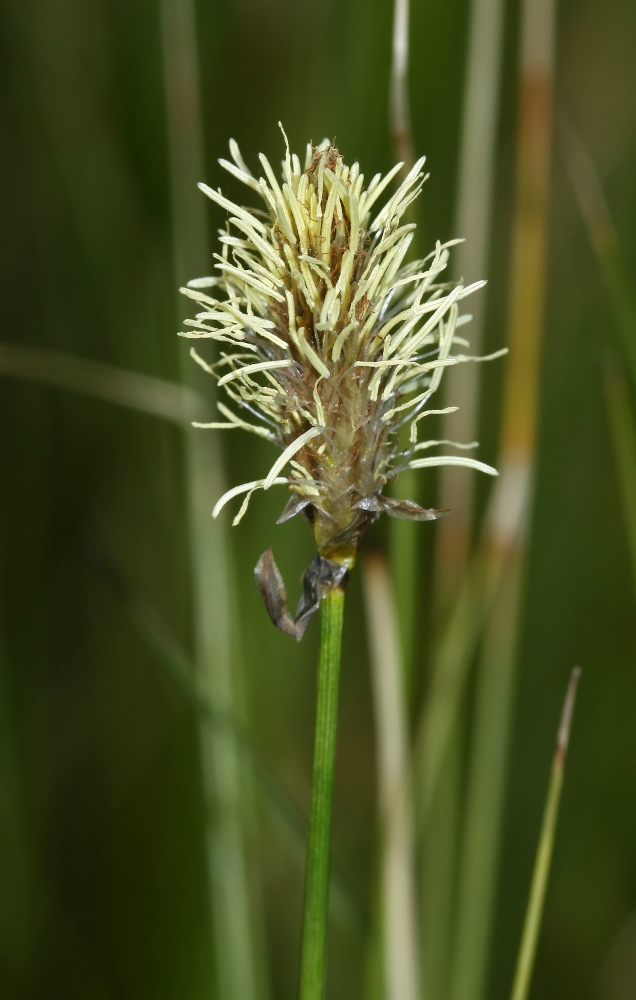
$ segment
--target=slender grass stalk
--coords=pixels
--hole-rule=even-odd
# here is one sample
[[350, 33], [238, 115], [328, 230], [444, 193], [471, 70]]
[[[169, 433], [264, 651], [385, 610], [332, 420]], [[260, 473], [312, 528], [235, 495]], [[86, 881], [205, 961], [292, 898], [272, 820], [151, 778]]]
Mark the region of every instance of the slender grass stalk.
[[[462, 704], [470, 668], [486, 621], [501, 587], [506, 565], [495, 560], [484, 542], [470, 562], [453, 609], [445, 627], [437, 637], [432, 654], [433, 676], [416, 735], [414, 764], [417, 776], [418, 804], [417, 818], [424, 837], [422, 864], [422, 906], [425, 996], [448, 996], [448, 976], [453, 972], [456, 958], [453, 954], [454, 898], [457, 848], [464, 826], [464, 818], [459, 807], [462, 749], [458, 735]], [[457, 826], [462, 815], [461, 829]]]
[[[390, 561], [396, 588], [398, 619], [394, 616], [387, 570], [382, 580], [380, 564], [367, 561], [365, 565], [365, 589], [374, 674], [374, 694], [379, 775], [379, 801], [384, 832], [383, 855], [381, 862], [381, 892], [384, 975], [388, 1000], [409, 1000], [417, 995], [420, 985], [417, 903], [415, 896], [416, 872], [411, 787], [407, 777], [406, 707], [414, 670], [416, 626], [418, 615], [418, 572], [421, 541], [413, 523], [395, 520], [390, 526]], [[405, 163], [403, 173], [410, 171], [415, 160], [408, 85], [410, 0], [394, 0], [394, 8], [390, 89], [390, 124], [395, 157]], [[418, 483], [413, 472], [406, 471], [396, 485], [396, 496], [403, 499], [418, 498]], [[393, 694], [393, 710], [389, 716], [391, 700], [387, 701], [385, 687]], [[391, 803], [397, 793], [399, 802]], [[393, 761], [392, 747], [397, 755]]]
[[[456, 235], [465, 239], [453, 256], [455, 277], [468, 282], [488, 276], [497, 122], [502, 58], [503, 0], [472, 0], [464, 94], [455, 226]], [[436, 606], [445, 609], [455, 596], [468, 559], [473, 518], [474, 478], [457, 467], [447, 466], [440, 471], [439, 490], [439, 506], [452, 510], [452, 516], [442, 521], [437, 529], [435, 566]], [[445, 390], [446, 406], [457, 400], [461, 401], [459, 412], [442, 418], [441, 437], [461, 441], [472, 441], [478, 437], [478, 418], [481, 369], [480, 365], [460, 366], [449, 374]], [[481, 354], [487, 297], [486, 288], [471, 303], [472, 320], [469, 329], [472, 353]]]
[[539, 367], [544, 312], [551, 141], [555, 0], [523, 0], [522, 9], [516, 191], [508, 333], [509, 357], [506, 368], [499, 463], [500, 473], [486, 521], [485, 540], [491, 572], [506, 584], [500, 588], [484, 638], [484, 665], [478, 677], [476, 714], [468, 783], [469, 812], [466, 819], [463, 854], [458, 885], [458, 908], [454, 982], [451, 995], [455, 1000], [481, 1000], [485, 996], [503, 799], [514, 688], [514, 670], [521, 620], [529, 515], [532, 500], [538, 417]]
[[466, 714], [460, 708], [440, 767], [439, 778], [432, 802], [421, 849], [421, 880], [422, 970], [422, 997], [447, 999], [451, 974], [455, 901], [455, 877], [458, 848], [462, 827], [462, 767], [464, 744], [463, 736]]
[[[433, 677], [416, 733], [414, 763], [418, 790], [417, 817], [420, 830], [425, 836], [422, 864], [422, 888], [423, 964], [425, 996], [448, 996], [448, 981], [457, 961], [453, 941], [456, 850], [464, 825], [464, 818], [459, 806], [461, 745], [456, 735], [461, 717], [461, 708], [471, 665], [486, 622], [505, 579], [506, 561], [494, 558], [484, 539], [469, 565], [447, 624], [438, 636], [432, 653]], [[462, 815], [461, 831], [457, 826]]]
[[636, 421], [629, 397], [628, 388], [624, 378], [619, 375], [613, 374], [605, 377], [605, 390], [616, 465], [632, 567], [634, 590], [636, 597]]
[[451, 1000], [483, 996], [488, 969], [492, 914], [495, 900], [504, 798], [502, 793], [507, 773], [507, 758], [500, 748], [509, 746], [511, 719], [510, 706], [513, 693], [513, 673], [509, 666], [515, 655], [521, 599], [522, 576], [520, 560], [514, 555], [503, 572], [499, 597], [495, 602], [481, 653], [476, 696], [474, 727], [469, 747], [469, 780], [463, 817], [464, 835], [460, 855], [457, 894], [457, 918]]
[[[417, 525], [405, 520], [393, 520], [389, 526], [389, 551], [392, 576], [395, 581], [396, 599], [402, 653], [400, 666], [407, 700], [413, 689], [413, 681], [417, 667], [422, 667], [416, 661], [416, 624], [420, 612], [419, 597], [421, 592], [420, 569], [421, 540]], [[399, 499], [413, 499], [418, 500], [421, 494], [420, 484], [414, 471], [406, 470], [396, 481], [392, 489], [392, 495]]]
[[[265, 994], [265, 975], [259, 970], [245, 846], [245, 790], [241, 784], [240, 761], [232, 738], [201, 725], [200, 743], [208, 816], [207, 823], [211, 910], [213, 921], [218, 994], [226, 1000], [243, 1000]], [[224, 524], [213, 525], [210, 516], [210, 500], [224, 491], [218, 436], [191, 433], [186, 436], [186, 467], [195, 642], [196, 659], [201, 688], [213, 703], [234, 715], [236, 698], [231, 626], [232, 573]], [[172, 187], [175, 269], [179, 285], [207, 266], [208, 246], [205, 218], [196, 185], [203, 177], [203, 151], [194, 4], [191, 0], [161, 0], [162, 38], [166, 90], [168, 138]], [[182, 351], [184, 382], [192, 378], [192, 364]]]
[[81, 358], [62, 352], [30, 346], [0, 343], [0, 374], [35, 381], [46, 385], [82, 393], [107, 402], [126, 407], [171, 421], [182, 427], [190, 427], [192, 420], [204, 420], [209, 411], [205, 402], [192, 388], [158, 378]]
[[415, 857], [412, 826], [408, 737], [403, 678], [395, 606], [387, 562], [382, 553], [372, 551], [365, 556], [363, 563], [363, 579], [371, 659], [378, 770], [378, 791], [382, 847], [381, 870], [384, 994], [386, 1000], [417, 1000], [420, 994], [417, 953], [419, 937], [415, 893]]
[[434, 668], [429, 692], [418, 723], [415, 744], [415, 763], [418, 779], [418, 823], [423, 830], [427, 827], [434, 796], [437, 790], [444, 762], [457, 718], [471, 663], [487, 618], [500, 587], [504, 564], [493, 560], [483, 544], [471, 561], [447, 625], [437, 638], [432, 657]]
[[[456, 209], [455, 234], [464, 238], [454, 257], [454, 275], [467, 282], [488, 276], [497, 119], [502, 53], [503, 0], [472, 0], [465, 79]], [[461, 838], [459, 798], [464, 760], [460, 744], [460, 729], [456, 723], [448, 727], [449, 746], [439, 764], [443, 771], [423, 847], [422, 874], [422, 912], [429, 914], [425, 922], [423, 943], [427, 970], [427, 996], [445, 996], [451, 962], [457, 856], [457, 848]], [[440, 469], [438, 505], [453, 512], [437, 526], [435, 543], [434, 604], [439, 620], [457, 599], [469, 559], [475, 489], [474, 478], [455, 466]], [[445, 392], [445, 405], [450, 405], [451, 385], [455, 386], [453, 398], [461, 402], [459, 412], [442, 417], [440, 437], [461, 441], [477, 440], [481, 366], [473, 365], [451, 373]], [[487, 294], [484, 288], [471, 304], [472, 320], [469, 331], [472, 352], [481, 353]], [[459, 706], [464, 676], [472, 658], [469, 644], [458, 665], [432, 661], [430, 670], [435, 682], [429, 693], [434, 699], [443, 671], [450, 669], [461, 679], [457, 689]], [[441, 654], [449, 645], [443, 641], [435, 647]]]
[[561, 717], [548, 792], [536, 856], [529, 899], [511, 996], [511, 1000], [527, 1000], [535, 958], [550, 868], [564, 776], [564, 770], [577, 688], [581, 669], [575, 668], [570, 679]]
[[[395, 159], [403, 161], [402, 178], [410, 171], [415, 161], [408, 88], [410, 0], [395, 0], [393, 12], [392, 59], [390, 81], [389, 108], [390, 128]], [[402, 653], [401, 666], [408, 691], [413, 662], [418, 584], [417, 577], [419, 541], [415, 525], [406, 521], [395, 521], [390, 525], [390, 560], [396, 587]], [[402, 499], [417, 498], [418, 490], [417, 478], [414, 472], [406, 470], [397, 481], [394, 488], [396, 497]], [[413, 206], [409, 207], [404, 221], [412, 221]]]
[[321, 641], [318, 666], [316, 715], [309, 837], [307, 853], [299, 996], [301, 1000], [323, 1000], [326, 976], [326, 949], [330, 870], [331, 824], [336, 744], [338, 693], [345, 593], [343, 588], [338, 587], [328, 593], [322, 602]]
[[396, 158], [405, 162], [404, 173], [408, 173], [413, 166], [414, 156], [408, 90], [409, 11], [409, 0], [395, 0], [394, 9], [390, 95], [390, 116], [392, 137]]

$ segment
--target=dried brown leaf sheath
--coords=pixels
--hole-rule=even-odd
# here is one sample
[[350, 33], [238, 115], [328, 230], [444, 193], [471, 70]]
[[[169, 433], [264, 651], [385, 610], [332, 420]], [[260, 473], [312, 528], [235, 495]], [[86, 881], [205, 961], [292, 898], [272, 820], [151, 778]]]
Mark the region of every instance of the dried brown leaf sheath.
[[287, 609], [287, 594], [283, 579], [275, 562], [271, 548], [268, 548], [259, 559], [254, 571], [255, 584], [265, 603], [268, 612], [274, 624], [285, 633], [296, 637], [299, 642], [302, 638], [310, 619], [318, 608], [321, 599], [329, 591], [345, 584], [349, 571], [343, 566], [317, 555], [305, 572], [303, 579], [303, 592], [297, 608], [296, 616], [292, 618]]

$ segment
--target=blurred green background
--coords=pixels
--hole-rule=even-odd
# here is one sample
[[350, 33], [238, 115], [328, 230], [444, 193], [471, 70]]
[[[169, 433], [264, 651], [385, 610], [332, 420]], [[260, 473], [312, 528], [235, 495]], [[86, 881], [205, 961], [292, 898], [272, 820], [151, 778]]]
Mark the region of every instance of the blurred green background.
[[[228, 1000], [217, 980], [218, 944], [208, 877], [205, 799], [196, 710], [166, 669], [156, 630], [169, 632], [191, 660], [193, 641], [185, 438], [196, 431], [83, 394], [0, 373], [1, 470], [0, 665], [0, 995], [9, 998]], [[553, 159], [547, 314], [542, 369], [538, 468], [488, 997], [506, 997], [514, 965], [562, 696], [573, 664], [583, 671], [533, 994], [546, 1000], [634, 1000], [636, 996], [636, 596], [603, 386], [604, 367], [622, 365], [615, 316], [559, 151]], [[2, 342], [53, 350], [177, 382], [188, 347], [175, 336], [189, 303], [177, 304], [160, 9], [156, 0], [25, 0], [0, 11], [2, 259]], [[276, 164], [282, 152], [279, 118], [297, 152], [328, 135], [369, 177], [393, 163], [387, 111], [392, 7], [388, 0], [199, 0], [196, 10], [207, 182], [240, 196], [216, 162], [233, 136], [254, 170], [261, 150]], [[295, 599], [295, 581], [312, 556], [310, 533], [300, 518], [276, 528], [283, 498], [257, 493], [242, 525], [230, 533], [233, 583], [229, 588], [237, 706], [251, 749], [240, 753], [245, 800], [245, 853], [261, 996], [284, 1000], [295, 996], [302, 897], [302, 852], [255, 773], [267, 770], [305, 813], [309, 799], [317, 624], [299, 646], [273, 628], [252, 585], [252, 566], [270, 543]], [[567, 116], [597, 166], [631, 276], [636, 268], [636, 11], [633, 0], [562, 0], [558, 8], [555, 113]], [[377, 879], [377, 852], [374, 729], [360, 574], [354, 573], [349, 590], [344, 650], [333, 852], [363, 924], [362, 932], [334, 919], [330, 942], [329, 997], [365, 996]], [[410, 82], [415, 149], [432, 171], [419, 205], [425, 245], [453, 237], [454, 205], [469, 6], [467, 0], [412, 0]], [[486, 339], [491, 351], [503, 344], [510, 257], [519, 10], [507, 2]], [[418, 636], [410, 716], [415, 720], [426, 688], [434, 524], [418, 526]], [[218, 435], [230, 485], [264, 475], [272, 461], [266, 446], [253, 438]], [[502, 361], [485, 369], [480, 459], [495, 461]], [[212, 236], [224, 216], [192, 187], [192, 204], [205, 211]], [[436, 476], [425, 472], [420, 495], [435, 505]], [[482, 502], [491, 483], [478, 482]]]

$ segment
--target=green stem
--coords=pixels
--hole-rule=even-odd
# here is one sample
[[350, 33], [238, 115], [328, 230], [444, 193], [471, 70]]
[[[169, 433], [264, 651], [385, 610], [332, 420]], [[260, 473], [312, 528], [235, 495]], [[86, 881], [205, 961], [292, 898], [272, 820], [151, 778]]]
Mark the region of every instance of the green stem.
[[345, 590], [338, 588], [329, 593], [322, 602], [321, 640], [318, 668], [316, 718], [309, 835], [306, 871], [300, 982], [300, 1000], [323, 1000], [325, 985], [326, 945], [329, 887], [331, 825], [337, 721], [337, 705]]

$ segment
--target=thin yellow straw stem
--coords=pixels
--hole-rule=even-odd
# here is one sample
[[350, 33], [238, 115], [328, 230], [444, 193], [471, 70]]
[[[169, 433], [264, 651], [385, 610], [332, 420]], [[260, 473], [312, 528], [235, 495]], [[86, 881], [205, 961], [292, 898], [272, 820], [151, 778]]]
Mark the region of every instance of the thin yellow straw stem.
[[129, 408], [168, 420], [189, 429], [192, 421], [205, 419], [210, 413], [204, 401], [193, 389], [170, 381], [48, 349], [23, 345], [0, 343], [0, 374], [35, 381], [53, 387], [79, 392], [100, 400]]
[[476, 1000], [486, 995], [485, 985], [489, 964], [491, 918], [495, 897], [503, 806], [503, 791], [506, 780], [513, 681], [511, 666], [516, 649], [522, 580], [520, 560], [512, 558], [503, 572], [500, 590], [493, 608], [480, 660], [472, 738], [468, 755], [470, 763], [467, 795], [463, 817], [463, 837], [458, 880], [458, 907], [451, 1000]]
[[432, 655], [433, 671], [429, 692], [420, 718], [416, 736], [415, 763], [418, 773], [418, 821], [421, 828], [426, 829], [448, 747], [456, 721], [472, 658], [500, 584], [499, 567], [486, 562], [486, 554], [482, 549], [475, 555], [466, 573], [451, 615], [435, 644]]
[[403, 676], [394, 598], [386, 559], [380, 552], [371, 552], [365, 556], [363, 563], [363, 580], [371, 661], [378, 775], [378, 792], [381, 834], [381, 876], [383, 959], [386, 1000], [416, 1000], [420, 996], [417, 952], [419, 940], [415, 893], [415, 855], [410, 788], [408, 733]]
[[[433, 662], [439, 657], [452, 666], [453, 678], [447, 676], [447, 668], [439, 665], [433, 670], [432, 691], [421, 722], [418, 742], [422, 753], [424, 799], [421, 812], [426, 815], [444, 751], [444, 742], [452, 729], [452, 716], [457, 707], [463, 682], [488, 608], [498, 590], [506, 562], [515, 548], [522, 549], [529, 503], [538, 403], [538, 362], [541, 343], [550, 155], [553, 0], [525, 0], [524, 10], [517, 152], [517, 174], [508, 341], [510, 352], [506, 365], [501, 440], [498, 465], [501, 474], [493, 491], [480, 546], [465, 577], [458, 600], [441, 635]], [[436, 746], [431, 760], [425, 749]], [[436, 738], [426, 734], [431, 728], [437, 732]]]
[[415, 163], [414, 158], [408, 90], [409, 11], [409, 0], [395, 0], [394, 9], [390, 100], [390, 121], [395, 154], [405, 165], [402, 173], [407, 174]]
[[[394, 8], [389, 106], [389, 121], [395, 158], [404, 163], [401, 173], [402, 179], [411, 170], [415, 161], [408, 90], [409, 34], [410, 0], [394, 0]], [[390, 560], [396, 583], [403, 670], [408, 681], [412, 666], [417, 605], [418, 529], [416, 525], [406, 520], [395, 520], [390, 527]], [[395, 495], [402, 499], [417, 498], [418, 478], [413, 470], [405, 470], [397, 480], [395, 486]], [[414, 205], [408, 209], [403, 221], [413, 221]], [[411, 249], [413, 253], [418, 236], [416, 232]]]
[[514, 688], [514, 671], [522, 613], [528, 524], [532, 498], [539, 403], [539, 368], [544, 317], [551, 140], [555, 0], [524, 0], [522, 11], [521, 57], [517, 147], [516, 198], [508, 327], [509, 356], [506, 367], [499, 461], [500, 478], [494, 490], [485, 526], [486, 560], [491, 578], [502, 580], [484, 640], [484, 659], [477, 686], [477, 710], [468, 787], [468, 812], [458, 894], [459, 904], [453, 1000], [480, 1000], [485, 994], [507, 757]]
[[[420, 724], [417, 741], [421, 819], [426, 821], [454, 727], [470, 663], [486, 616], [492, 606], [491, 623], [485, 645], [501, 682], [496, 705], [483, 696], [482, 687], [490, 685], [490, 672], [483, 673], [478, 684], [477, 704], [483, 706], [483, 717], [475, 719], [475, 734], [487, 734], [495, 729], [503, 736], [494, 761], [493, 780], [484, 784], [475, 764], [469, 777], [468, 801], [474, 803], [465, 828], [464, 863], [460, 878], [458, 924], [454, 966], [456, 971], [452, 996], [466, 1000], [479, 1000], [483, 996], [489, 940], [500, 814], [505, 775], [506, 739], [513, 699], [513, 670], [521, 611], [528, 516], [531, 501], [538, 405], [539, 363], [543, 318], [549, 185], [554, 0], [526, 0], [523, 4], [516, 192], [508, 339], [510, 354], [506, 367], [501, 443], [498, 463], [500, 478], [493, 493], [481, 542], [435, 655], [430, 694]], [[477, 820], [481, 814], [495, 817], [487, 839]], [[484, 754], [474, 746], [470, 761], [483, 762]], [[471, 918], [476, 905], [479, 911], [479, 922]], [[465, 892], [472, 885], [470, 901]]]
[[[503, 0], [472, 0], [471, 5], [454, 235], [466, 240], [452, 251], [452, 268], [456, 279], [468, 282], [488, 277], [497, 124], [502, 54]], [[455, 900], [457, 849], [464, 828], [459, 826], [459, 790], [462, 784], [462, 750], [457, 722], [449, 726], [445, 759], [440, 759], [440, 783], [422, 852], [423, 896], [422, 904], [427, 996], [447, 996]], [[438, 617], [446, 612], [457, 598], [466, 575], [474, 513], [475, 477], [459, 467], [445, 466], [440, 470], [438, 504], [452, 513], [435, 528], [434, 603]], [[444, 401], [459, 400], [459, 412], [443, 417], [439, 436], [465, 442], [479, 438], [478, 426], [481, 365], [461, 365], [446, 375]], [[472, 322], [468, 328], [472, 354], [481, 355], [487, 296], [486, 288], [471, 301]], [[450, 664], [432, 661], [431, 671], [439, 686], [442, 671], [450, 671], [459, 681], [456, 688], [459, 697], [472, 655], [467, 646], [467, 654]], [[442, 657], [450, 645], [443, 640], [435, 646]], [[484, 615], [475, 615], [475, 623], [480, 629]]]
[[[406, 520], [394, 520], [390, 527], [390, 563], [394, 576], [397, 601], [393, 596], [387, 564], [378, 556], [371, 556], [364, 564], [364, 582], [372, 663], [378, 757], [378, 791], [383, 836], [383, 854], [380, 865], [380, 895], [384, 978], [387, 1000], [416, 1000], [421, 987], [418, 948], [420, 939], [416, 897], [417, 871], [414, 842], [412, 789], [408, 773], [412, 765], [409, 759], [406, 718], [414, 661], [416, 626], [418, 615], [419, 526]], [[390, 91], [390, 124], [395, 157], [404, 163], [403, 178], [412, 168], [415, 161], [408, 88], [410, 0], [394, 0], [394, 10]], [[402, 499], [418, 498], [418, 481], [414, 471], [406, 470], [398, 480], [395, 494]], [[413, 205], [407, 211], [404, 221], [413, 221]], [[410, 251], [415, 252], [416, 234]]]
[[[459, 280], [471, 282], [488, 276], [497, 119], [502, 54], [503, 0], [472, 0], [459, 165], [455, 234], [465, 240], [452, 253], [454, 275]], [[463, 470], [449, 466], [441, 469], [439, 506], [452, 511], [452, 516], [442, 521], [437, 528], [435, 577], [437, 607], [445, 609], [456, 594], [468, 558], [472, 525], [475, 478]], [[478, 414], [481, 365], [462, 365], [446, 375], [444, 398], [461, 403], [458, 413], [443, 418], [440, 437], [469, 442], [478, 437]], [[481, 355], [487, 290], [482, 290], [471, 302], [472, 321], [468, 329], [472, 354]]]
[[528, 903], [512, 992], [510, 1000], [527, 1000], [538, 941], [550, 868], [562, 789], [565, 762], [580, 670], [575, 668], [571, 677], [563, 708], [553, 763], [549, 788], [543, 819]]
[[516, 476], [520, 467], [528, 467], [533, 459], [537, 427], [539, 363], [544, 311], [552, 115], [552, 89], [555, 0], [525, 0], [523, 7], [522, 48], [517, 157], [516, 206], [513, 245], [513, 262], [509, 316], [509, 356], [506, 375], [502, 427], [501, 454], [504, 466]]
[[439, 997], [448, 1000], [450, 978], [452, 971], [455, 914], [456, 864], [463, 823], [462, 781], [463, 777], [463, 726], [466, 716], [459, 711], [440, 769], [439, 779], [421, 850], [420, 870], [422, 943], [422, 996], [431, 999]]

